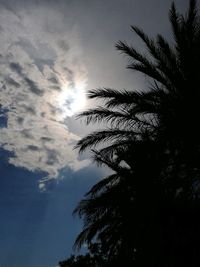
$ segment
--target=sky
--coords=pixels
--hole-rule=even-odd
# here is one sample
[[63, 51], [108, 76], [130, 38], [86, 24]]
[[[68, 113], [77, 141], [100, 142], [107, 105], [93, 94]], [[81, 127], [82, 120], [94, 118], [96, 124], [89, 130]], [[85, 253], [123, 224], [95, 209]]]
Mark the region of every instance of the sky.
[[[161, 33], [171, 40], [172, 36], [168, 19], [168, 11], [172, 0], [56, 0], [0, 0], [0, 157], [0, 267], [55, 267], [58, 262], [73, 253], [72, 246], [76, 236], [81, 231], [81, 221], [72, 217], [72, 212], [78, 202], [92, 185], [107, 174], [109, 170], [99, 169], [90, 161], [88, 154], [80, 156], [73, 148], [78, 140], [98, 126], [85, 126], [84, 121], [76, 120], [75, 116], [80, 111], [96, 104], [88, 102], [86, 95], [87, 90], [100, 87], [123, 88], [134, 90], [140, 90], [149, 87], [146, 78], [125, 69], [127, 60], [113, 47], [118, 40], [124, 40], [141, 50], [145, 49], [130, 29], [130, 25], [136, 25], [142, 28], [151, 36]], [[174, 1], [180, 11], [185, 11], [189, 1], [185, 0]]]

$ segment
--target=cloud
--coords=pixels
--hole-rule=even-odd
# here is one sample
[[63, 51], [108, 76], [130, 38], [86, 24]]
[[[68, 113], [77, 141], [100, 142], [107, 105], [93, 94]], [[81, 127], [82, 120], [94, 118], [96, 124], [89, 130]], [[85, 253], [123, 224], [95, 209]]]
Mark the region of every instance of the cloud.
[[[19, 63], [11, 62], [9, 66], [10, 66], [11, 70], [12, 71], [16, 72], [26, 83], [31, 92], [37, 95], [42, 96], [44, 92], [40, 89], [38, 88], [37, 84], [23, 73], [23, 69], [20, 65]], [[15, 87], [17, 83], [18, 84], [20, 83], [15, 82], [15, 83]], [[13, 81], [15, 81], [11, 79], [13, 78], [8, 77]]]
[[67, 167], [76, 170], [80, 169], [88, 164], [88, 160], [80, 160], [73, 148], [73, 144], [80, 138], [70, 132], [66, 124], [66, 117], [73, 114], [76, 100], [79, 95], [84, 97], [84, 92], [87, 81], [87, 72], [82, 60], [80, 44], [77, 31], [75, 27], [68, 31], [63, 23], [62, 13], [57, 10], [45, 7], [32, 6], [31, 10], [21, 9], [15, 9], [7, 5], [0, 3], [1, 7], [0, 11], [1, 39], [0, 49], [1, 53], [0, 58], [0, 104], [2, 115], [7, 118], [6, 123], [0, 124], [0, 147], [12, 153], [8, 161], [13, 165], [23, 167], [30, 171], [40, 171], [47, 174], [42, 180], [40, 186], [42, 189], [46, 180], [58, 178], [60, 170]]

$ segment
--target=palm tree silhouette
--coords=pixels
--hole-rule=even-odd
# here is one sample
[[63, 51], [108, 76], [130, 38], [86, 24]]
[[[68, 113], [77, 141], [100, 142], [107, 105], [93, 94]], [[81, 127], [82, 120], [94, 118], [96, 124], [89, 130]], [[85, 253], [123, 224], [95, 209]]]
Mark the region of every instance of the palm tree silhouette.
[[139, 27], [131, 26], [132, 30], [141, 38], [148, 50], [149, 57], [139, 52], [133, 47], [121, 41], [116, 44], [117, 49], [128, 56], [130, 63], [127, 67], [142, 73], [150, 78], [150, 89], [144, 92], [123, 90], [119, 91], [109, 88], [105, 88], [89, 91], [88, 96], [92, 99], [103, 100], [103, 105], [83, 112], [78, 116], [86, 118], [86, 124], [95, 123], [102, 123], [106, 125], [105, 129], [96, 131], [81, 139], [76, 146], [82, 152], [87, 149], [91, 150], [94, 156], [94, 161], [101, 165], [107, 165], [115, 173], [101, 181], [90, 190], [85, 199], [81, 201], [75, 210], [84, 220], [84, 228], [78, 237], [75, 245], [79, 247], [85, 242], [89, 243], [95, 238], [101, 240], [110, 256], [127, 255], [123, 258], [129, 258], [127, 262], [134, 261], [139, 266], [199, 266], [198, 256], [200, 252], [198, 244], [200, 237], [199, 222], [199, 185], [200, 171], [199, 160], [200, 144], [199, 140], [200, 132], [199, 121], [200, 77], [199, 73], [200, 65], [200, 18], [198, 14], [195, 0], [191, 0], [187, 14], [183, 16], [177, 13], [175, 5], [172, 4], [169, 14], [175, 43], [171, 46], [164, 37], [158, 34], [156, 38], [149, 38]]
[[95, 161], [99, 163], [97, 164], [109, 166], [113, 173], [102, 180], [92, 187], [90, 191], [86, 195], [85, 199], [81, 200], [74, 212], [84, 217], [84, 226], [83, 230], [76, 239], [75, 246], [79, 248], [84, 243], [90, 244], [95, 236], [101, 241], [102, 247], [105, 255], [109, 258], [110, 262], [118, 255], [121, 250], [125, 251], [124, 247], [132, 249], [129, 242], [131, 242], [133, 246], [133, 241], [128, 236], [124, 237], [127, 233], [126, 230], [132, 220], [127, 220], [128, 218], [129, 209], [133, 203], [134, 193], [132, 189], [132, 185], [131, 172], [129, 168], [125, 166], [119, 166], [116, 162], [106, 158], [98, 152], [95, 153]]

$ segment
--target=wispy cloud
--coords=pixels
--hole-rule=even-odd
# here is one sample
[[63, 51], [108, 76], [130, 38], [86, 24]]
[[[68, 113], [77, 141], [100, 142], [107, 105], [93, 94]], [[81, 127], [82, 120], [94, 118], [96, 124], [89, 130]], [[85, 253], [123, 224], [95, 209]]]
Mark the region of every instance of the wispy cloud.
[[31, 13], [25, 9], [16, 11], [7, 4], [7, 5], [1, 3], [0, 14], [0, 31], [1, 35], [0, 52], [0, 106], [7, 118], [6, 125], [0, 126], [0, 146], [4, 149], [11, 152], [12, 156], [9, 158], [9, 162], [17, 166], [23, 167], [31, 171], [39, 171], [47, 173], [42, 182], [53, 178], [57, 178], [60, 170], [66, 167], [76, 170], [88, 164], [87, 160], [79, 161], [76, 154], [72, 149], [74, 144], [79, 137], [69, 132], [66, 123], [65, 117], [73, 113], [74, 106], [77, 99], [77, 95], [83, 95], [85, 86], [87, 81], [87, 73], [84, 65], [82, 61], [81, 51], [77, 31], [75, 27], [68, 31], [63, 24], [62, 13], [45, 7], [45, 11], [32, 6]]

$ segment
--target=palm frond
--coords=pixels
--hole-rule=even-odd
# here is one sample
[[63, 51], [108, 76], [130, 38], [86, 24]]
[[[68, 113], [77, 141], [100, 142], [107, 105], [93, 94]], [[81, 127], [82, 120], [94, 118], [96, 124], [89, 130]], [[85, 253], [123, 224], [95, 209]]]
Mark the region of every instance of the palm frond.
[[165, 78], [153, 65], [149, 66], [139, 63], [132, 63], [127, 66], [128, 70], [129, 69], [135, 70], [144, 74], [148, 76], [148, 77], [153, 79], [167, 87], [169, 87], [169, 85], [166, 80]]
[[169, 17], [171, 24], [174, 37], [174, 38], [176, 42], [176, 48], [179, 52], [179, 46], [181, 42], [180, 33], [181, 29], [180, 31], [180, 16], [177, 12], [174, 2], [173, 2], [171, 6], [171, 8], [169, 12]]
[[148, 49], [148, 50], [152, 56], [154, 60], [155, 60], [155, 59], [160, 61], [161, 60], [160, 55], [160, 53], [156, 44], [155, 40], [151, 38], [149, 38], [147, 34], [145, 34], [143, 30], [135, 26], [131, 26], [132, 30], [142, 39]]
[[123, 90], [119, 90], [108, 88], [98, 88], [100, 89], [90, 90], [88, 93], [88, 97], [91, 99], [95, 98], [96, 99], [101, 99], [103, 100], [105, 104], [104, 105], [108, 108], [112, 108], [120, 106], [122, 107], [125, 106], [132, 104], [135, 100], [136, 99], [140, 98], [140, 92], [134, 91]]
[[77, 149], [78, 148], [80, 153], [87, 149], [88, 148], [95, 147], [103, 142], [113, 141], [118, 140], [125, 140], [128, 138], [133, 138], [136, 136], [140, 135], [140, 133], [135, 131], [129, 130], [131, 131], [126, 130], [122, 130], [117, 128], [112, 128], [110, 129], [96, 131], [90, 134], [83, 138], [76, 144], [75, 149]]
[[[93, 238], [101, 238], [101, 235], [105, 237], [104, 241], [109, 243], [112, 239], [113, 246], [117, 245], [119, 240], [116, 235], [113, 240], [112, 235], [116, 231], [119, 235], [123, 229], [123, 225], [120, 217], [121, 201], [119, 197], [119, 193], [123, 191], [122, 197], [129, 199], [128, 194], [127, 196], [126, 190], [122, 190], [123, 187], [121, 183], [115, 183], [111, 186], [107, 186], [105, 190], [99, 196], [98, 191], [98, 187], [93, 189], [95, 190], [97, 189], [97, 194], [91, 194], [86, 200], [82, 200], [77, 207], [74, 212], [79, 214], [80, 217], [83, 217], [84, 221], [84, 227], [82, 232], [80, 233], [75, 242], [74, 247], [78, 249], [85, 243], [90, 243]], [[109, 249], [113, 247], [109, 245]], [[112, 181], [113, 177], [110, 177]], [[100, 188], [102, 187], [100, 184]]]
[[88, 243], [87, 244], [91, 243], [92, 240], [98, 231], [99, 227], [100, 226], [94, 223], [93, 224], [83, 229], [76, 239], [74, 244], [73, 249], [78, 250], [79, 250], [84, 243]]
[[79, 114], [77, 117], [80, 118], [84, 117], [86, 122], [86, 124], [90, 124], [91, 122], [96, 123], [105, 122], [103, 123], [108, 123], [112, 125], [115, 124], [116, 127], [119, 127], [121, 124], [128, 123], [133, 119], [126, 111], [127, 110], [119, 111], [113, 111], [106, 108], [101, 107], [97, 107], [97, 108], [90, 109]]
[[131, 140], [133, 141], [128, 140], [122, 141], [117, 140], [117, 141], [112, 143], [112, 144], [107, 146], [100, 149], [99, 150], [97, 154], [95, 150], [95, 152], [93, 156], [93, 159], [98, 165], [99, 166], [107, 164], [104, 160], [101, 159], [106, 159], [110, 161], [114, 159], [115, 163], [116, 161], [116, 155], [118, 152], [119, 151], [124, 151], [124, 153], [128, 152], [128, 150], [132, 144], [133, 143], [134, 145], [134, 139]]
[[[122, 92], [118, 90], [110, 88], [100, 88], [98, 89], [89, 90], [87, 94], [87, 95], [89, 99], [97, 98], [100, 99], [115, 98], [115, 97], [117, 98], [122, 96]], [[129, 93], [129, 91], [124, 90], [123, 92], [125, 95]]]
[[[155, 65], [156, 69], [160, 71], [160, 73], [164, 73], [165, 79], [162, 78], [162, 83], [169, 89], [171, 89], [171, 82], [176, 81], [176, 76], [178, 72], [177, 69], [176, 55], [175, 55], [173, 50], [169, 45], [165, 39], [160, 35], [157, 36], [157, 42], [153, 39], [151, 39], [145, 34], [143, 30], [135, 26], [131, 26], [131, 27], [134, 31], [143, 41], [147, 47], [155, 63], [151, 63]], [[157, 77], [152, 77], [157, 79]], [[163, 83], [164, 79], [166, 81]]]
[[135, 60], [133, 61], [137, 61], [145, 65], [146, 66], [151, 66], [152, 64], [152, 62], [146, 57], [140, 53], [133, 47], [129, 45], [125, 42], [119, 41], [115, 46], [118, 50], [122, 52], [129, 57], [133, 59]]
[[196, 0], [190, 0], [190, 2], [188, 12], [186, 19], [186, 23], [188, 30], [188, 34], [190, 34], [190, 36], [195, 36], [196, 32], [196, 26], [198, 25], [197, 20], [198, 20], [197, 9], [197, 5]]
[[[102, 149], [99, 150], [101, 151], [93, 150], [93, 159], [95, 163], [99, 166], [105, 165], [104, 166], [108, 167], [117, 174], [123, 176], [128, 176], [126, 175], [130, 174], [130, 168], [128, 164], [127, 162], [126, 164], [126, 153], [130, 151], [124, 147], [120, 146], [113, 148], [112, 149], [110, 145], [110, 149], [106, 147]], [[124, 161], [126, 166], [121, 166], [121, 162]], [[129, 145], [130, 147], [130, 143], [129, 141]], [[114, 149], [113, 150], [113, 151], [110, 150]], [[124, 158], [123, 156], [124, 154]]]
[[[104, 156], [101, 152], [101, 148], [100, 151], [94, 150], [92, 150], [93, 154], [92, 159], [93, 157], [93, 161], [99, 166], [102, 166], [103, 165], [110, 168], [112, 170], [117, 172], [119, 169], [118, 163], [117, 162], [114, 157], [115, 156], [110, 154], [105, 155], [104, 153]], [[116, 148], [115, 151], [116, 153]]]
[[[126, 54], [129, 58], [131, 62], [127, 67], [128, 69], [132, 69], [140, 72], [145, 74], [151, 78], [154, 79], [165, 86], [168, 86], [168, 82], [162, 74], [157, 68], [154, 63], [155, 62], [150, 61], [147, 57], [138, 52], [131, 46], [130, 46], [124, 42], [119, 41], [116, 45], [116, 48]], [[155, 49], [153, 48], [154, 44], [152, 40], [148, 40], [146, 36], [140, 29], [136, 28], [135, 28], [142, 37], [147, 43], [148, 48], [151, 49], [152, 53], [155, 54]]]
[[99, 182], [92, 187], [88, 192], [86, 195], [87, 196], [93, 196], [100, 192], [101, 191], [105, 189], [106, 189], [111, 186], [115, 183], [120, 179], [120, 177], [117, 173], [113, 173], [115, 174], [112, 174], [104, 178]]
[[[179, 80], [183, 79], [183, 75], [180, 68], [180, 63], [174, 50], [172, 46], [170, 46], [166, 39], [161, 35], [159, 33], [157, 36], [158, 51], [159, 50], [161, 59], [160, 61], [161, 63], [159, 67], [160, 67], [161, 71], [163, 70], [165, 74], [171, 82], [170, 83], [175, 87], [180, 85], [177, 82], [177, 80]], [[171, 91], [169, 86], [168, 90]]]
[[119, 91], [118, 89], [118, 95], [107, 100], [105, 104], [107, 108], [111, 108], [120, 107], [124, 108], [129, 109], [129, 107], [134, 105], [140, 103], [140, 101], [143, 101], [144, 95], [147, 93], [136, 91], [131, 91], [121, 90]]
[[[105, 105], [107, 109], [118, 108], [124, 109], [123, 112], [127, 110], [129, 107], [140, 103], [147, 100], [151, 100], [154, 96], [156, 93], [158, 96], [158, 91], [162, 91], [159, 87], [158, 90], [153, 90], [146, 92], [133, 91], [123, 90], [116, 90], [108, 88], [100, 88], [95, 90], [91, 90], [88, 92], [89, 98], [93, 98], [102, 99], [105, 101], [104, 105]], [[78, 117], [82, 117], [82, 113], [78, 115]], [[125, 112], [126, 115], [129, 112]], [[85, 115], [87, 116], [86, 112]], [[83, 115], [84, 117], [84, 112]]]

